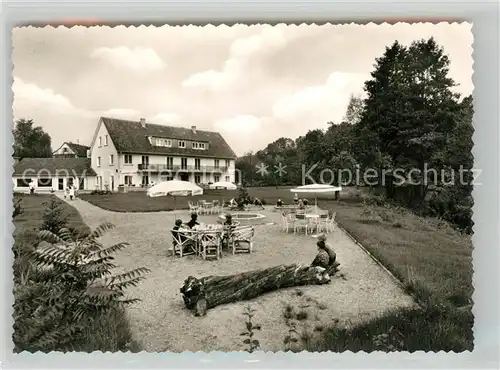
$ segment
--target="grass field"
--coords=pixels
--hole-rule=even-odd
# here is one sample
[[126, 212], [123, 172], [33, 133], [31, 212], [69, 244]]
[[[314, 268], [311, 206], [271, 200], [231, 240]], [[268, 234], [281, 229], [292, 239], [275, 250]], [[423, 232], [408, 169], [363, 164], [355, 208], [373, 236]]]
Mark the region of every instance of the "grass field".
[[[342, 351], [348, 349], [353, 351], [390, 350], [461, 351], [473, 349], [472, 280], [472, 245], [470, 237], [459, 233], [446, 224], [437, 220], [419, 217], [403, 209], [386, 205], [367, 205], [365, 193], [352, 189], [344, 189], [339, 201], [319, 199], [317, 204], [324, 209], [330, 209], [337, 213], [337, 222], [398, 278], [421, 305], [423, 309], [388, 313], [361, 326], [350, 328], [338, 328], [334, 326], [325, 332], [321, 340], [309, 340], [309, 335], [303, 334], [309, 350], [323, 350]], [[131, 211], [142, 212], [168, 210], [174, 209], [173, 198], [149, 198], [143, 193], [103, 195], [82, 195], [82, 198], [104, 209], [125, 212]], [[263, 199], [270, 205], [280, 198], [287, 203], [292, 203], [293, 195], [288, 188], [248, 188], [249, 195]], [[199, 199], [212, 200], [228, 200], [238, 193], [221, 190], [205, 191], [203, 196], [191, 198], [177, 197], [175, 204], [176, 209], [186, 208], [189, 200], [195, 202]]]
[[[72, 344], [75, 350], [80, 351], [93, 351], [97, 350], [106, 351], [111, 351], [128, 350], [129, 345], [133, 346], [127, 320], [123, 311], [116, 311], [97, 318], [87, 321], [84, 340]], [[26, 257], [26, 253], [34, 248], [37, 242], [36, 234], [42, 223], [42, 216], [46, 207], [46, 203], [50, 201], [52, 195], [24, 195], [22, 202], [23, 213], [16, 217], [13, 221], [15, 227], [14, 236], [14, 246], [15, 256], [13, 268], [14, 270], [14, 275], [21, 274], [29, 268], [29, 261]], [[82, 232], [89, 231], [89, 228], [83, 222], [80, 216], [76, 210], [65, 202], [55, 198], [57, 202], [61, 205], [64, 214], [68, 216], [68, 226]], [[26, 350], [30, 351], [30, 343], [19, 343], [16, 350]]]

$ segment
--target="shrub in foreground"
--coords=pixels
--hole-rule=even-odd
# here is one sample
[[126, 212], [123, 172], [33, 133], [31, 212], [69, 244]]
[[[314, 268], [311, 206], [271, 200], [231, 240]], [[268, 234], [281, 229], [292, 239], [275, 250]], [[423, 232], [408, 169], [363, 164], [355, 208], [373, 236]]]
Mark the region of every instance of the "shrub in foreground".
[[[32, 250], [23, 254], [28, 260], [30, 267], [23, 272], [14, 289], [15, 300], [14, 307], [14, 330], [13, 339], [16, 352], [27, 351], [100, 351], [124, 349], [131, 345], [130, 338], [123, 312], [124, 306], [137, 302], [137, 299], [125, 298], [126, 289], [139, 283], [149, 270], [145, 268], [139, 268], [117, 275], [111, 275], [114, 267], [112, 254], [126, 247], [128, 243], [120, 243], [107, 247], [103, 246], [98, 240], [105, 232], [113, 228], [113, 224], [105, 223], [98, 227], [84, 238], [76, 239], [70, 230], [63, 228], [56, 234], [47, 230], [40, 231], [38, 236], [41, 242]], [[114, 320], [110, 323], [119, 325], [115, 327], [101, 325], [108, 320]]]

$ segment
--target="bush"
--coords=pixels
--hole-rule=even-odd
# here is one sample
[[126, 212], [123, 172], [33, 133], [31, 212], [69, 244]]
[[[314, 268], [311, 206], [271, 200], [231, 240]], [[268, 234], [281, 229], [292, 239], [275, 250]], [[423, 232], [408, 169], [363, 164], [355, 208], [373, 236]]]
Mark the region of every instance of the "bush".
[[84, 239], [75, 241], [71, 232], [65, 228], [61, 228], [57, 234], [47, 230], [40, 231], [38, 236], [41, 241], [39, 245], [26, 253], [24, 257], [28, 259], [30, 268], [18, 281], [14, 289], [14, 330], [13, 339], [15, 346], [15, 352], [28, 351], [32, 352], [37, 351], [98, 350], [105, 351], [124, 346], [128, 343], [117, 343], [118, 338], [125, 338], [127, 335], [115, 336], [115, 343], [110, 343], [109, 338], [97, 340], [96, 330], [102, 325], [103, 320], [124, 318], [120, 313], [124, 306], [139, 301], [125, 297], [125, 292], [128, 287], [137, 285], [149, 270], [144, 267], [113, 276], [112, 269], [116, 267], [112, 262], [112, 254], [126, 247], [127, 243], [119, 243], [109, 247], [105, 247], [97, 241], [106, 231], [112, 229], [113, 225], [106, 223], [101, 225]]
[[47, 206], [42, 217], [43, 222], [42, 223], [41, 229], [48, 231], [54, 234], [58, 234], [62, 228], [66, 228], [68, 224], [68, 220], [69, 216], [64, 214], [64, 210], [59, 201], [55, 197], [51, 197], [50, 202], [43, 204]]
[[23, 195], [22, 193], [14, 192], [13, 197], [13, 211], [12, 218], [15, 218], [23, 213], [23, 209], [22, 204]]
[[112, 193], [111, 191], [107, 190], [94, 190], [89, 194], [94, 195], [108, 195]]

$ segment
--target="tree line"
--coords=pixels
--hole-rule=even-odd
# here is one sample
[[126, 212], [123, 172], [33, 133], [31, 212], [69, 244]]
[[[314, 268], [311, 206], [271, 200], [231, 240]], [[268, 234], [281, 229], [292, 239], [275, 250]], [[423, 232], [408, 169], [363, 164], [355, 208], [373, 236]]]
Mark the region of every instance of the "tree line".
[[[295, 140], [283, 137], [271, 143], [265, 148], [254, 153], [248, 153], [239, 158], [236, 165], [245, 186], [265, 186], [296, 185], [314, 182], [323, 182], [339, 185], [368, 186], [381, 190], [387, 201], [394, 201], [425, 215], [444, 218], [466, 232], [472, 232], [472, 167], [473, 104], [471, 96], [462, 96], [452, 90], [456, 83], [448, 74], [450, 61], [443, 48], [432, 38], [414, 41], [407, 47], [396, 41], [376, 60], [370, 79], [364, 83], [365, 97], [351, 96], [344, 118], [341, 122], [329, 122], [327, 130], [313, 129]], [[263, 164], [268, 171], [257, 171]], [[367, 179], [368, 171], [372, 175]]]

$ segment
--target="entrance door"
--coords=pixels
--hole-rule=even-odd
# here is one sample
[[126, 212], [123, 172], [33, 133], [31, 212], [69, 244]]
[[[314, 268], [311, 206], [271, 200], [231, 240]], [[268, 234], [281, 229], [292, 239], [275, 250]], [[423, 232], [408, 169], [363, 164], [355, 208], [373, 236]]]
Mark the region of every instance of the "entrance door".
[[73, 185], [74, 183], [74, 179], [72, 178], [67, 178], [67, 186], [69, 187]]
[[80, 178], [79, 181], [79, 190], [84, 190], [84, 183], [85, 179], [84, 178]]
[[111, 191], [114, 191], [114, 176], [110, 176]]
[[58, 190], [64, 190], [64, 178], [58, 178]]
[[189, 174], [183, 173], [181, 174], [180, 175], [180, 180], [183, 181], [189, 181]]

